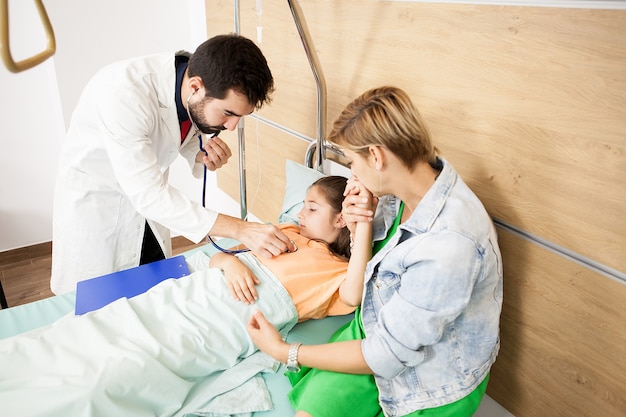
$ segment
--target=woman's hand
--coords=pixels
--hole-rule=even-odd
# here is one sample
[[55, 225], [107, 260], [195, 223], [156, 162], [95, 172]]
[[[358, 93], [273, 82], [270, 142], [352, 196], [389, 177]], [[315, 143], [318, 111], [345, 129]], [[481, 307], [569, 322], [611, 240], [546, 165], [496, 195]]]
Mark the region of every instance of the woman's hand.
[[261, 311], [256, 311], [251, 317], [247, 326], [247, 331], [255, 345], [262, 351], [280, 362], [286, 363], [289, 349], [289, 344], [284, 341], [275, 326], [266, 319]]
[[353, 175], [348, 181], [344, 193], [344, 197], [342, 213], [343, 218], [347, 226], [351, 233], [355, 232], [356, 223], [361, 222], [371, 222], [379, 200], [359, 181], [357, 177]]

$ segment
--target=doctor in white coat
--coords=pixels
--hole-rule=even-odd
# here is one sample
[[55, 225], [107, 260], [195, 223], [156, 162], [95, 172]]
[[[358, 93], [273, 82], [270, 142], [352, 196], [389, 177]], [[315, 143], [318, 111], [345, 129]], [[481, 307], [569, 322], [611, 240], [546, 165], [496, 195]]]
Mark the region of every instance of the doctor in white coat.
[[[183, 52], [143, 57], [112, 64], [99, 71], [86, 86], [73, 115], [61, 153], [55, 193], [53, 221], [53, 244], [51, 289], [56, 294], [75, 290], [78, 281], [125, 269], [171, 256], [170, 230], [198, 243], [209, 234], [237, 239], [261, 256], [271, 257], [294, 248], [288, 238], [273, 225], [249, 222], [215, 212], [188, 198], [180, 191], [168, 184], [168, 169], [179, 153], [187, 159], [194, 175], [201, 176], [204, 166], [211, 170], [221, 167], [231, 155], [229, 147], [217, 137], [208, 138], [223, 129], [234, 130], [242, 116], [249, 114], [269, 100], [274, 88], [272, 74], [262, 53], [250, 39], [233, 34], [216, 36], [201, 44], [193, 55]], [[205, 153], [199, 150], [196, 128], [206, 135], [203, 140]]]

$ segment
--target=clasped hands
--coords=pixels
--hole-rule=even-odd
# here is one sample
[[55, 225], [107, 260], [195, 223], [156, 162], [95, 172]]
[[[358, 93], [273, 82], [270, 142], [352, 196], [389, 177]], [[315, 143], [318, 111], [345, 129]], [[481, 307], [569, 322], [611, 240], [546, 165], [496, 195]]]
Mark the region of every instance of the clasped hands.
[[374, 196], [359, 180], [356, 176], [352, 175], [348, 180], [344, 194], [344, 200], [342, 204], [342, 215], [350, 232], [354, 233], [356, 223], [361, 222], [372, 222], [378, 201], [378, 197]]

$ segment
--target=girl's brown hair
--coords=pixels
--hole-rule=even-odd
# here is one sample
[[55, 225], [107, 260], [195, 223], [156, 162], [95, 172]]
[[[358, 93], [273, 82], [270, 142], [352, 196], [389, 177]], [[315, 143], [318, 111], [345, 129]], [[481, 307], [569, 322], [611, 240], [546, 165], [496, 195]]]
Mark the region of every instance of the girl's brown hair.
[[[316, 186], [320, 192], [336, 213], [342, 212], [343, 195], [347, 182], [347, 177], [329, 175], [320, 178], [313, 183], [310, 187]], [[325, 242], [332, 253], [347, 260], [351, 256], [350, 247], [350, 233], [347, 227], [344, 226], [340, 231], [337, 239], [331, 243]]]

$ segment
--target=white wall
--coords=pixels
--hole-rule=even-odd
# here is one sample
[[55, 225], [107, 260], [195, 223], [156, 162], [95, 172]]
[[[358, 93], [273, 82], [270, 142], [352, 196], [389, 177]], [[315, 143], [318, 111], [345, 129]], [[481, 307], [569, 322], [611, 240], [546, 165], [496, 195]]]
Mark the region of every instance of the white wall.
[[[52, 204], [54, 181], [59, 150], [74, 107], [86, 82], [101, 67], [111, 62], [133, 56], [184, 49], [193, 51], [197, 45], [206, 39], [204, 0], [105, 0], [96, 1], [66, 0], [48, 0], [44, 3], [54, 29], [57, 45], [56, 54], [39, 66], [15, 75], [0, 65], [1, 109], [0, 124], [0, 252], [51, 240]], [[11, 47], [14, 60], [18, 61], [45, 49], [45, 37], [33, 2], [13, 1], [9, 5]], [[200, 200], [200, 181], [192, 178], [181, 158], [173, 165], [170, 174], [171, 182], [195, 199]], [[211, 176], [208, 187], [212, 196], [217, 194], [219, 199], [211, 198], [211, 203], [224, 212], [238, 214], [238, 206], [217, 189], [215, 178]]]
[[[42, 65], [18, 74], [11, 73], [2, 65], [0, 69], [0, 99], [2, 104], [0, 118], [0, 251], [50, 239], [51, 209], [53, 178], [58, 157], [58, 142], [62, 136], [64, 128], [53, 60], [47, 60]], [[46, 46], [44, 34], [33, 2], [9, 2], [10, 34], [13, 59], [19, 61], [43, 50]]]

